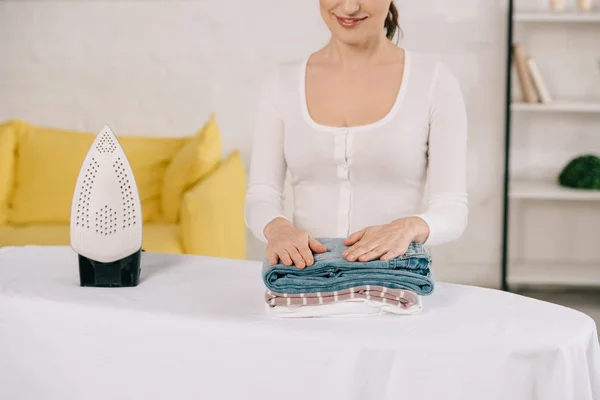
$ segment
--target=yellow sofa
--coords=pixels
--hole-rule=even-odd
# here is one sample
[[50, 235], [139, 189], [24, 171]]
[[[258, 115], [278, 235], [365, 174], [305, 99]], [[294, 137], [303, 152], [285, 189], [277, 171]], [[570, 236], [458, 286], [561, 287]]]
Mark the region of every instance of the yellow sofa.
[[[239, 152], [234, 150], [223, 158], [221, 136], [213, 114], [196, 135], [153, 137], [128, 136], [115, 133], [131, 165], [141, 198], [143, 223], [143, 249], [147, 251], [190, 254], [242, 259], [246, 258], [246, 230], [244, 222], [243, 209], [246, 186], [246, 171]], [[35, 126], [19, 120], [13, 120], [0, 124], [0, 246], [45, 245], [70, 245], [69, 225], [71, 204], [79, 170], [96, 134]]]

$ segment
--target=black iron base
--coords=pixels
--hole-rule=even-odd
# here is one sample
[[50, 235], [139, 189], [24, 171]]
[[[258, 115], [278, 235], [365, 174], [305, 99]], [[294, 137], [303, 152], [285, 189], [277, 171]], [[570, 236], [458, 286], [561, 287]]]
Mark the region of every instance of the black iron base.
[[80, 285], [90, 287], [132, 287], [138, 285], [140, 274], [141, 254], [143, 250], [140, 250], [120, 260], [108, 263], [95, 261], [81, 255], [78, 256], [79, 262]]

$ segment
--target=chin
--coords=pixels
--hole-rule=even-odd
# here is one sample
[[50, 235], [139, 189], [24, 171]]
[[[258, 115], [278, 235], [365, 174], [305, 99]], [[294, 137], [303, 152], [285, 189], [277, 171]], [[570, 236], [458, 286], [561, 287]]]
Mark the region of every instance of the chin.
[[351, 45], [355, 45], [363, 43], [368, 40], [369, 36], [364, 34], [365, 33], [354, 32], [342, 31], [336, 30], [333, 35], [334, 38], [340, 42]]
[[333, 26], [331, 30], [333, 38], [340, 42], [350, 45], [359, 45], [364, 43], [378, 36], [377, 32], [373, 32], [369, 29], [363, 29], [367, 27], [362, 27], [355, 29], [348, 29], [342, 28], [338, 26]]

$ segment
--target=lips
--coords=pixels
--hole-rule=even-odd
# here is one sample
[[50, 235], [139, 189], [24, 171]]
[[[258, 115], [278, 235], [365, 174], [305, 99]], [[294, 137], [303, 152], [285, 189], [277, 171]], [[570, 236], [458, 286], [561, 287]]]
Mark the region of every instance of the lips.
[[355, 27], [364, 21], [367, 17], [358, 18], [354, 17], [342, 17], [336, 16], [336, 20], [337, 19], [339, 24], [344, 27], [347, 28], [351, 28]]

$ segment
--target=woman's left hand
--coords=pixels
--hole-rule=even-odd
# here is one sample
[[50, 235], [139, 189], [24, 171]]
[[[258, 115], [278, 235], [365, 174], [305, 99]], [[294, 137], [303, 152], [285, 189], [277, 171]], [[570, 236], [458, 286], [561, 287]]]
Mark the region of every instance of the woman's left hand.
[[350, 247], [340, 254], [348, 261], [370, 261], [376, 259], [387, 260], [404, 254], [407, 250], [411, 242], [417, 242], [424, 243], [429, 234], [429, 228], [426, 222], [422, 219], [418, 217], [400, 218], [388, 224], [368, 227], [360, 230], [349, 236], [344, 242], [345, 245]]

